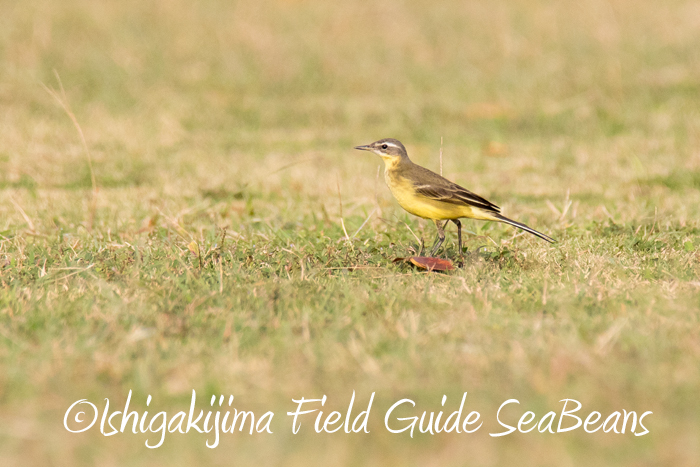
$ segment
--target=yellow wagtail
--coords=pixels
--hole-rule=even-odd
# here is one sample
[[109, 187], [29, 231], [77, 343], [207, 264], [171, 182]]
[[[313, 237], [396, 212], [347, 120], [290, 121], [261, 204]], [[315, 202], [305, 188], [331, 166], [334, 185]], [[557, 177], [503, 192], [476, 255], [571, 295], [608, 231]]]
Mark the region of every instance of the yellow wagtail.
[[386, 138], [367, 145], [354, 147], [356, 149], [374, 152], [385, 161], [385, 181], [400, 206], [408, 212], [419, 217], [432, 220], [437, 228], [438, 236], [432, 249], [431, 256], [435, 254], [445, 240], [444, 228], [449, 220], [457, 225], [459, 253], [462, 254], [461, 218], [468, 218], [506, 223], [526, 231], [552, 244], [555, 240], [525, 225], [502, 216], [498, 206], [433, 172], [412, 162], [409, 158], [406, 150], [402, 143], [395, 139]]

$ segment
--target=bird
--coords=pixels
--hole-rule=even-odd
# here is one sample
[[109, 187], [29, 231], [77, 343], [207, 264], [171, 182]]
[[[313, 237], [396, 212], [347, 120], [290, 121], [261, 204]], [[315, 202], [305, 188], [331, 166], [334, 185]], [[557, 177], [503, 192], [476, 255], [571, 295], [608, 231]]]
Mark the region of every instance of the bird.
[[461, 218], [469, 218], [481, 220], [502, 222], [521, 229], [551, 243], [555, 243], [554, 239], [523, 224], [503, 216], [499, 207], [493, 203], [432, 171], [410, 161], [406, 148], [399, 140], [391, 138], [384, 138], [367, 145], [357, 146], [353, 149], [373, 152], [381, 157], [385, 164], [384, 179], [392, 194], [403, 209], [416, 216], [433, 221], [437, 228], [437, 236], [430, 254], [433, 258], [445, 240], [445, 228], [451, 220], [457, 227], [459, 253], [462, 254]]

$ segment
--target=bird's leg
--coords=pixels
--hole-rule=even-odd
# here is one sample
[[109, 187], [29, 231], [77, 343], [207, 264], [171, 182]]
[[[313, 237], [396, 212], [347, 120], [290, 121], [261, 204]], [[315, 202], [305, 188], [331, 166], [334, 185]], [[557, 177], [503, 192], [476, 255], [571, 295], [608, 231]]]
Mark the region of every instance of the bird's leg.
[[437, 237], [431, 251], [431, 257], [434, 257], [436, 253], [444, 241], [445, 239], [444, 224], [439, 220], [433, 220], [437, 228]]
[[462, 241], [461, 226], [461, 222], [457, 219], [453, 219], [452, 222], [457, 226], [458, 238], [458, 249], [460, 257], [462, 257], [463, 256], [462, 251]]

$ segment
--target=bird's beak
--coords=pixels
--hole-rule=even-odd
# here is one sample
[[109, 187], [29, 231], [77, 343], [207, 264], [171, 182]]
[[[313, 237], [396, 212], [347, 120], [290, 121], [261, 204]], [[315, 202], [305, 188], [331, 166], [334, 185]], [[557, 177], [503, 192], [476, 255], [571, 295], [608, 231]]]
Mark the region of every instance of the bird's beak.
[[359, 150], [371, 151], [371, 147], [368, 145], [363, 145], [361, 146], [357, 146], [353, 148]]

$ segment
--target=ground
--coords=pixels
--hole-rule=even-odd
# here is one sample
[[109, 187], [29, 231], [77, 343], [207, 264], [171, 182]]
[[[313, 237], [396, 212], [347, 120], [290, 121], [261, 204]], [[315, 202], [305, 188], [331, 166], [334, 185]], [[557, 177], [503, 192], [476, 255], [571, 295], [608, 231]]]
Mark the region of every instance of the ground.
[[[700, 236], [700, 7], [691, 1], [438, 2], [388, 0], [376, 3], [295, 1], [228, 2], [39, 0], [4, 4], [0, 28], [0, 462], [4, 465], [312, 465], [661, 465], [692, 466], [700, 457]], [[505, 225], [465, 221], [465, 266], [450, 273], [424, 273], [393, 259], [410, 255], [420, 238], [432, 242], [435, 226], [402, 212], [384, 185], [378, 157], [352, 148], [387, 136], [402, 140], [414, 160], [500, 205], [504, 214], [558, 239], [553, 246]], [[67, 408], [80, 398], [122, 409], [130, 389], [136, 410], [188, 410], [192, 389], [205, 409], [212, 394], [234, 395], [237, 409], [275, 412], [271, 434], [229, 433], [211, 450], [200, 433], [167, 434], [162, 447], [149, 451], [143, 443], [154, 434], [69, 433], [62, 425]], [[488, 436], [504, 430], [495, 417], [504, 400], [518, 399], [501, 410], [501, 419], [514, 426], [523, 412], [560, 412], [567, 397], [583, 404], [579, 414], [652, 411], [643, 421], [649, 434], [565, 432]], [[455, 410], [466, 391], [465, 413], [479, 411], [485, 424], [474, 434], [391, 434], [384, 427], [384, 413], [398, 399], [414, 399], [416, 408], [400, 414]], [[315, 434], [310, 415], [296, 436], [291, 431], [292, 399], [329, 397], [324, 410], [345, 411], [354, 390], [361, 411], [375, 392], [367, 433]], [[450, 226], [442, 256], [457, 259], [455, 226]]]

